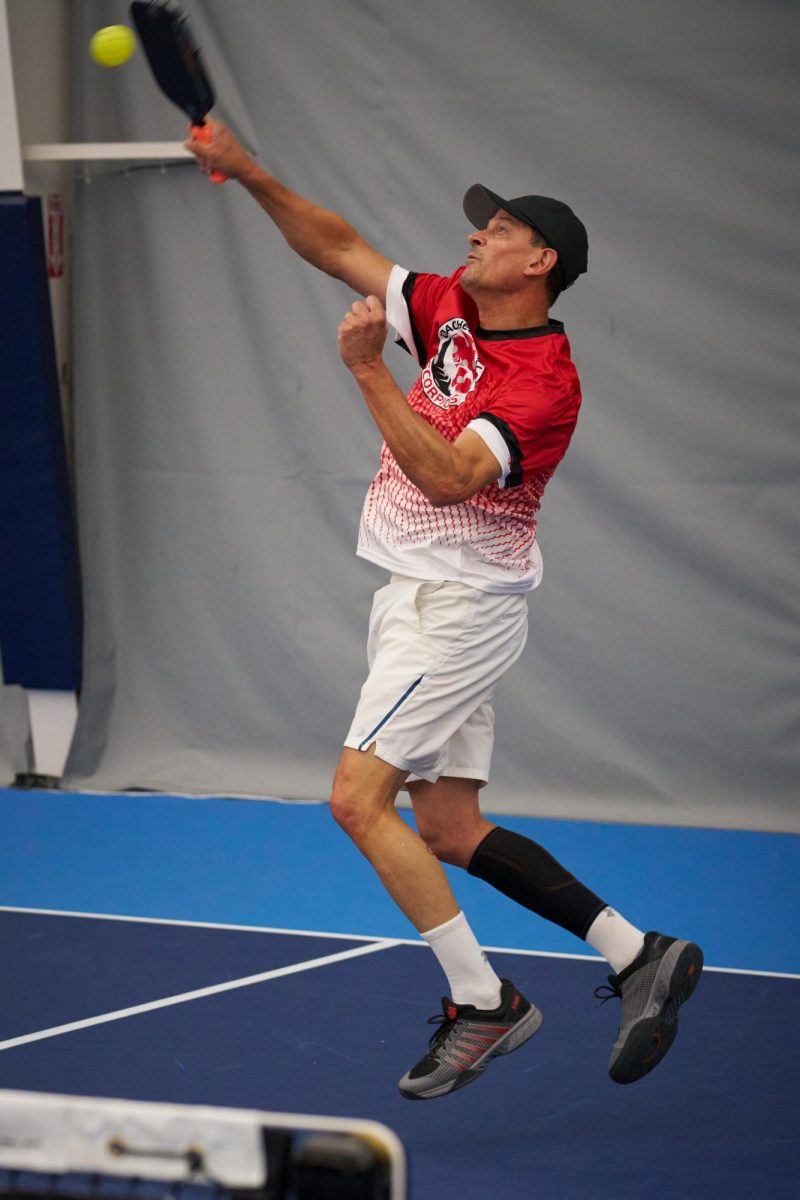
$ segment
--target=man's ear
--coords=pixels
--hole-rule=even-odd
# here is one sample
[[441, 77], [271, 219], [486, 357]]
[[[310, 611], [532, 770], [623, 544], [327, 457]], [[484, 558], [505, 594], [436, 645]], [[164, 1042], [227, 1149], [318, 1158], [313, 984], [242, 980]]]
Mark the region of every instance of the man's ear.
[[558, 260], [558, 255], [556, 251], [549, 247], [540, 248], [536, 247], [537, 253], [525, 269], [525, 274], [534, 277], [545, 275], [554, 267]]

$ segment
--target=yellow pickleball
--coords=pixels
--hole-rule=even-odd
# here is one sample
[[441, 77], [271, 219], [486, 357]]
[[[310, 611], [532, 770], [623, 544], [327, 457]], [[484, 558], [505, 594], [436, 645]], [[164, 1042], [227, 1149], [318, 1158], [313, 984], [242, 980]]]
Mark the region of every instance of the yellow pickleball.
[[92, 36], [89, 46], [90, 53], [95, 62], [106, 67], [115, 67], [123, 64], [130, 59], [136, 48], [136, 38], [133, 32], [127, 25], [113, 25], [97, 30]]

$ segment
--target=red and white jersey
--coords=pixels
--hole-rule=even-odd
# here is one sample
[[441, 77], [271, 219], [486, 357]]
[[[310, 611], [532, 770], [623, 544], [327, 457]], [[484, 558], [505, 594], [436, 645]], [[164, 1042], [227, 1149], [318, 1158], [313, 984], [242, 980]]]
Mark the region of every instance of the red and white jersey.
[[385, 443], [382, 448], [380, 468], [366, 496], [359, 533], [358, 554], [397, 574], [426, 579], [457, 580], [492, 593], [521, 592], [539, 585], [543, 565], [536, 540], [536, 518], [544, 488], [566, 452], [575, 426], [581, 401], [580, 385], [561, 322], [551, 321], [544, 327], [509, 331], [481, 330], [476, 306], [458, 284], [464, 267], [450, 277], [412, 273], [395, 265], [387, 288], [387, 319], [423, 370], [406, 398], [410, 406], [452, 443], [467, 426], [481, 436], [501, 465], [500, 477], [463, 502], [436, 508], [404, 474]]

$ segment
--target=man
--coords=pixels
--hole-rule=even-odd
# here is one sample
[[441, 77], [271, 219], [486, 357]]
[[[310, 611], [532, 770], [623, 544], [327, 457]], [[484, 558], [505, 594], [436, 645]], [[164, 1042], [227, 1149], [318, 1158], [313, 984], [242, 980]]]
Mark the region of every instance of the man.
[[[496, 683], [523, 650], [527, 627], [527, 594], [542, 578], [535, 522], [543, 491], [568, 446], [580, 406], [580, 387], [562, 325], [547, 316], [551, 302], [587, 268], [586, 229], [565, 203], [533, 195], [508, 201], [478, 184], [465, 195], [464, 209], [472, 226], [466, 263], [449, 278], [408, 272], [377, 252], [344, 219], [293, 193], [258, 166], [223, 125], [213, 122], [210, 143], [186, 142], [203, 170], [219, 169], [249, 190], [299, 256], [360, 293], [338, 328], [339, 349], [384, 439], [380, 467], [365, 500], [357, 553], [391, 572], [388, 584], [375, 595], [368, 638], [369, 671], [333, 782], [332, 814], [372, 864], [393, 899], [432, 948], [446, 975], [450, 992], [427, 1053], [399, 1082], [404, 1097], [421, 1099], [444, 1095], [476, 1079], [493, 1057], [517, 1049], [537, 1031], [542, 1016], [510, 981], [498, 979], [461, 912], [440, 865], [442, 861], [467, 869], [532, 911], [582, 937], [612, 964], [611, 993], [622, 998], [621, 1028], [608, 1066], [612, 1080], [626, 1084], [644, 1076], [663, 1058], [677, 1031], [677, 1009], [691, 994], [702, 970], [702, 953], [696, 944], [637, 929], [582, 884], [537, 844], [482, 817], [477, 794], [488, 778], [493, 738], [492, 696]], [[400, 340], [421, 366], [421, 375], [406, 398], [382, 360], [388, 318]], [[394, 810], [398, 790], [408, 786], [419, 833], [415, 834]]]

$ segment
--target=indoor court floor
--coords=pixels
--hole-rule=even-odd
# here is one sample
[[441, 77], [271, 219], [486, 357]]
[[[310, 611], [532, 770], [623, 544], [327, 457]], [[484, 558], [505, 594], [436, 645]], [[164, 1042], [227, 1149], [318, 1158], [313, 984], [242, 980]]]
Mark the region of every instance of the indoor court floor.
[[412, 1104], [398, 1095], [397, 1080], [423, 1052], [444, 983], [434, 959], [384, 894], [369, 868], [330, 819], [326, 806], [149, 795], [98, 795], [0, 790], [3, 837], [0, 843], [0, 1087], [89, 1095], [250, 1107], [267, 1111], [369, 1117], [393, 1128], [407, 1148], [412, 1200], [487, 1200], [510, 1195], [551, 1200], [706, 1200], [796, 1200], [800, 1195], [797, 1017], [800, 998], [800, 939], [795, 918], [800, 874], [800, 837], [780, 834], [506, 818], [502, 823], [532, 835], [635, 923], [698, 940], [705, 949], [707, 969], [694, 999], [683, 1009], [677, 1044], [656, 1072], [634, 1085], [620, 1088], [608, 1079], [605, 1066], [617, 1029], [617, 1002], [598, 1005], [593, 992], [609, 971], [578, 942], [460, 872], [451, 872], [457, 895], [500, 975], [511, 977], [545, 1014], [541, 1032], [517, 1053], [492, 1063], [483, 1079], [450, 1097]]

